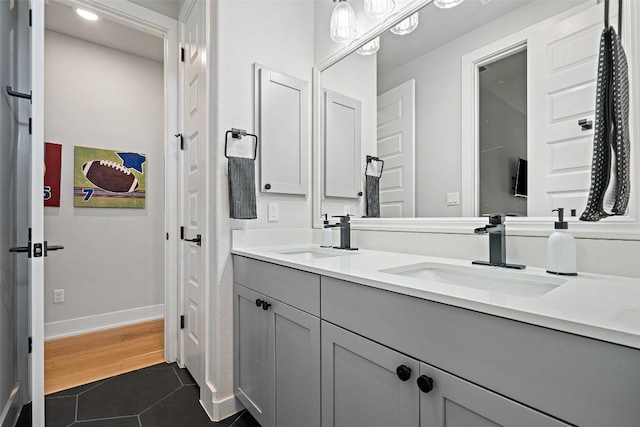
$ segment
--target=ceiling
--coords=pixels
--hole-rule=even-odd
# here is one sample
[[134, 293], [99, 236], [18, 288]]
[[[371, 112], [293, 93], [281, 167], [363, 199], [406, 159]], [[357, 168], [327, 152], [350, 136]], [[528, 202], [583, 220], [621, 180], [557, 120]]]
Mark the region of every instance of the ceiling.
[[[561, 1], [559, 0], [467, 0], [454, 8], [450, 9], [441, 9], [430, 3], [419, 12], [419, 25], [410, 35], [399, 36], [387, 31], [381, 37], [381, 47], [377, 55], [378, 63], [378, 74], [382, 74], [416, 57], [424, 54], [442, 45], [494, 20], [534, 1]], [[569, 9], [587, 0], [562, 0], [563, 4], [562, 9]]]
[[131, 2], [139, 5], [174, 19], [178, 19], [181, 7], [185, 2], [185, 0], [128, 0]]
[[[45, 25], [46, 29], [117, 50], [159, 62], [164, 62], [164, 43], [163, 39], [101, 17], [97, 22], [91, 22], [79, 17], [73, 8], [55, 1], [49, 1], [45, 10]], [[178, 3], [173, 1], [155, 0], [137, 0], [136, 3], [152, 4], [171, 3]]]

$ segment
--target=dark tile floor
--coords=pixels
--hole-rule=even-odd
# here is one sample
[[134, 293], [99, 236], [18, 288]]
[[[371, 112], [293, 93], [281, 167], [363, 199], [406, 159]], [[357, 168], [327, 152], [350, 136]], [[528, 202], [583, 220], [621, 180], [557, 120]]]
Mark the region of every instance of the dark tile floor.
[[[199, 389], [188, 372], [174, 364], [160, 364], [107, 379], [46, 396], [45, 403], [46, 427], [65, 427], [69, 426], [84, 427], [196, 427], [204, 426], [219, 427], [261, 427], [246, 410], [217, 423], [211, 422], [199, 402]], [[17, 427], [31, 427], [30, 406], [23, 409]]]

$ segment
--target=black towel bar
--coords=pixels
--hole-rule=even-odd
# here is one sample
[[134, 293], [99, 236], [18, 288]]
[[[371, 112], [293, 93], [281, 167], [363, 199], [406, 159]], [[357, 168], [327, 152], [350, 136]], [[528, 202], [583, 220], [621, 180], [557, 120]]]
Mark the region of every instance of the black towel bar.
[[241, 139], [245, 136], [249, 136], [254, 138], [255, 142], [254, 149], [254, 153], [253, 160], [257, 159], [258, 136], [256, 135], [247, 133], [247, 131], [243, 129], [232, 128], [225, 133], [225, 147], [224, 154], [226, 158], [229, 158], [228, 153], [228, 148], [229, 134], [234, 139]]

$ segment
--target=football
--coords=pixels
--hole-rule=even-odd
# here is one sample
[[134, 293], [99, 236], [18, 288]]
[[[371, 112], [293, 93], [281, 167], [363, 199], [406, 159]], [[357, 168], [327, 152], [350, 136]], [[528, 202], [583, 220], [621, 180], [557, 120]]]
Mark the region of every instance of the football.
[[83, 175], [92, 183], [96, 186], [107, 191], [121, 193], [134, 192], [139, 186], [138, 179], [133, 175], [129, 169], [118, 163], [112, 161], [102, 160], [93, 160], [83, 164], [82, 169]]

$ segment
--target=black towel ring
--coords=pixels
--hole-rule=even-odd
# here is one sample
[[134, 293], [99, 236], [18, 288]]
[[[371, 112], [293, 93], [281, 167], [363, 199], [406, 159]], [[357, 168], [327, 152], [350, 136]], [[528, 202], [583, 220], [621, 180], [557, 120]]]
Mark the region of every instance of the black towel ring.
[[381, 178], [384, 167], [384, 160], [381, 159], [377, 157], [369, 155], [367, 155], [366, 158], [365, 171], [365, 175], [367, 172], [369, 163], [374, 162], [372, 161], [380, 162], [381, 164], [380, 170], [378, 176], [379, 178], [380, 176]]
[[247, 133], [247, 131], [243, 129], [232, 128], [225, 133], [225, 147], [224, 154], [226, 158], [229, 158], [228, 153], [228, 148], [229, 134], [234, 139], [241, 139], [245, 136], [249, 136], [254, 138], [255, 142], [254, 149], [254, 153], [253, 160], [257, 159], [258, 136], [256, 135]]

